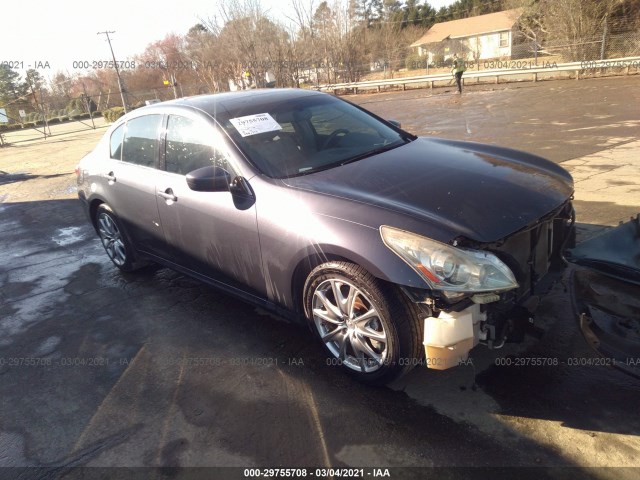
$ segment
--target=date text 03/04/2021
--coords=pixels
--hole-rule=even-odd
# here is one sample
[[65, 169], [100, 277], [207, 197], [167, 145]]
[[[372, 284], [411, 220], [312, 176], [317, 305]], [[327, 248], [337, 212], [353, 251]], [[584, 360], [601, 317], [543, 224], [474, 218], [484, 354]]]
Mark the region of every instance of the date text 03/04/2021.
[[302, 478], [306, 477], [319, 478], [391, 478], [391, 473], [389, 469], [385, 468], [246, 468], [243, 473], [245, 478], [285, 478], [289, 477]]

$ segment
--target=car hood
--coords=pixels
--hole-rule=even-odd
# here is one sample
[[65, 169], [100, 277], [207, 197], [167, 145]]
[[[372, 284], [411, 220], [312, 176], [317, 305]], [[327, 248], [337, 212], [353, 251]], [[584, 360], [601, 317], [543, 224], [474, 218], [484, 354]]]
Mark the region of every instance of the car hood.
[[[481, 243], [496, 241], [531, 224], [560, 206], [573, 194], [573, 181], [571, 175], [556, 164], [535, 155], [496, 146], [438, 139], [419, 138], [414, 141], [386, 152], [338, 167], [302, 176], [289, 178], [284, 181], [291, 187], [350, 200], [414, 217], [450, 232], [455, 238], [458, 234]], [[346, 210], [343, 219], [362, 222], [361, 218], [351, 218]]]

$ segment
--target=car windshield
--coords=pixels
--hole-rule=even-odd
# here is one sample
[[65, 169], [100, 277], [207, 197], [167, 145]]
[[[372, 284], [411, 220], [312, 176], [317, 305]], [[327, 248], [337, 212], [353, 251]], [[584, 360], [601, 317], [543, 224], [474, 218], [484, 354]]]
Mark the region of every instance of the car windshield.
[[218, 112], [216, 118], [238, 146], [254, 165], [270, 177], [283, 178], [311, 173], [365, 158], [402, 145], [411, 140], [410, 136], [398, 132], [371, 115], [349, 103], [327, 95], [305, 96], [278, 102], [245, 104], [224, 114]]

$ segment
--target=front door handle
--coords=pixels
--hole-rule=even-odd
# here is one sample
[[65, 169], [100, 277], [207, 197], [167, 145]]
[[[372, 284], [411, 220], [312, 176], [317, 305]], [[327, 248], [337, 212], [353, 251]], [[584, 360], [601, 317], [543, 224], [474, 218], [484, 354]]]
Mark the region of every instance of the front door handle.
[[116, 178], [113, 171], [110, 171], [110, 172], [104, 175], [104, 178], [110, 183], [108, 184], [112, 184], [116, 182]]
[[174, 202], [177, 202], [178, 198], [174, 194], [172, 189], [171, 188], [167, 188], [164, 192], [158, 192], [158, 196], [166, 200], [168, 205]]

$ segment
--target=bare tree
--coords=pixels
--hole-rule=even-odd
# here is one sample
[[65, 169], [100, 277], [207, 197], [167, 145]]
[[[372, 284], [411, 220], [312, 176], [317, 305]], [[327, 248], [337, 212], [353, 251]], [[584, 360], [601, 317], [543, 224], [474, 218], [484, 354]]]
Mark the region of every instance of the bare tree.
[[319, 39], [315, 34], [313, 17], [316, 9], [314, 0], [290, 0], [294, 11], [294, 17], [287, 17], [293, 22], [293, 26], [289, 31], [291, 41], [290, 48], [291, 66], [290, 73], [294, 81], [296, 86], [300, 86], [300, 80], [308, 81], [312, 80], [312, 74], [315, 75], [315, 69], [311, 69], [314, 62], [314, 58], [317, 58], [317, 51]]
[[520, 29], [528, 39], [540, 43], [545, 43], [547, 53], [562, 54], [567, 60], [574, 61], [597, 58], [600, 56], [608, 18], [616, 7], [621, 4], [623, 0], [509, 0], [508, 7], [520, 7], [524, 9], [520, 22]]
[[197, 80], [198, 86], [197, 93], [217, 92], [226, 89], [222, 82], [220, 71], [221, 60], [219, 57], [219, 50], [217, 47], [217, 37], [200, 22], [191, 28], [185, 37], [185, 50], [184, 54], [194, 67], [194, 74]]
[[285, 29], [270, 19], [261, 7], [259, 0], [224, 0], [219, 5], [219, 17], [210, 18], [203, 21], [206, 28], [215, 36], [218, 53], [218, 61], [217, 65], [222, 77], [236, 85], [246, 88], [263, 85], [266, 71], [273, 71], [281, 78], [285, 78], [284, 71], [290, 43], [289, 35]]

